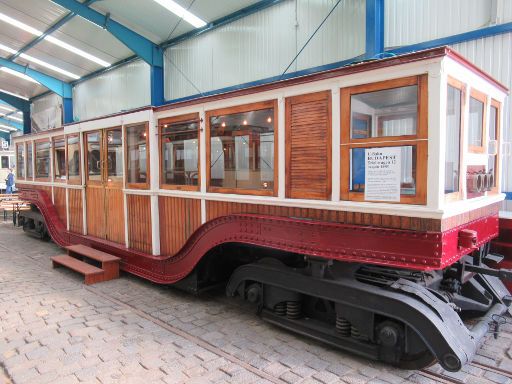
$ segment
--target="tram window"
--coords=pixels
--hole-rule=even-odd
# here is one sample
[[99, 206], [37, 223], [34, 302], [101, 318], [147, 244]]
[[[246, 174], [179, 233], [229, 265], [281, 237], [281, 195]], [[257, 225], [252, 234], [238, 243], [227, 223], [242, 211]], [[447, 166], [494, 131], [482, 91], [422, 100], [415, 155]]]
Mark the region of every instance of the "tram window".
[[416, 135], [417, 129], [418, 99], [418, 85], [411, 85], [397, 88], [385, 89], [371, 92], [355, 94], [351, 94], [351, 139], [364, 139], [378, 137]]
[[470, 151], [475, 152], [483, 152], [484, 148], [484, 133], [483, 128], [484, 124], [485, 96], [479, 92], [472, 90], [469, 102], [468, 138], [468, 143]]
[[48, 178], [50, 175], [50, 141], [45, 141], [43, 142], [36, 142], [35, 147], [35, 178]]
[[144, 123], [126, 127], [126, 140], [127, 146], [126, 150], [127, 158], [127, 184], [134, 187], [139, 187], [143, 185], [147, 185], [149, 181], [147, 166], [147, 149], [148, 145], [147, 134], [148, 136], [147, 128], [147, 124]]
[[87, 174], [88, 180], [93, 181], [102, 181], [101, 170], [101, 137], [100, 132], [91, 132], [86, 134], [87, 156]]
[[274, 193], [274, 114], [275, 108], [273, 102], [266, 102], [261, 105], [273, 107], [256, 110], [249, 109], [236, 113], [209, 114], [210, 134], [210, 186], [222, 193], [224, 189], [231, 190], [251, 190], [257, 193], [270, 195]]
[[122, 132], [121, 128], [116, 128], [107, 130], [107, 172], [108, 182], [123, 182], [123, 160], [122, 153], [123, 149], [122, 144]]
[[[388, 148], [400, 148], [401, 152], [400, 161], [400, 194], [414, 196], [416, 193], [416, 146], [402, 146], [398, 147], [385, 147]], [[350, 171], [351, 175], [350, 182], [350, 192], [364, 192], [366, 183], [365, 164], [365, 152], [366, 148], [352, 148], [350, 151]]]
[[161, 126], [161, 154], [162, 158], [161, 162], [162, 170], [162, 184], [181, 186], [199, 186], [199, 174], [198, 163], [199, 155], [198, 151], [199, 145], [199, 123], [196, 116], [190, 116], [196, 120], [180, 121], [165, 123]]
[[17, 174], [17, 178], [21, 179], [25, 178], [25, 155], [24, 144], [18, 144], [16, 147], [17, 165], [16, 170]]
[[9, 167], [9, 157], [7, 156], [1, 156], [1, 168], [4, 169], [8, 169]]
[[445, 194], [453, 193], [459, 191], [460, 172], [460, 150], [461, 128], [461, 119], [462, 91], [448, 84], [447, 97], [446, 128], [445, 133], [446, 142], [445, 161]]
[[55, 139], [53, 143], [54, 155], [54, 176], [56, 181], [62, 180], [66, 180], [66, 162], [65, 143], [65, 139], [63, 138], [61, 139]]
[[33, 143], [31, 142], [27, 142], [26, 146], [27, 160], [27, 178], [33, 178]]
[[68, 181], [71, 183], [75, 183], [79, 184], [81, 180], [80, 179], [80, 146], [79, 135], [67, 136], [67, 145], [68, 161], [67, 159], [68, 167]]

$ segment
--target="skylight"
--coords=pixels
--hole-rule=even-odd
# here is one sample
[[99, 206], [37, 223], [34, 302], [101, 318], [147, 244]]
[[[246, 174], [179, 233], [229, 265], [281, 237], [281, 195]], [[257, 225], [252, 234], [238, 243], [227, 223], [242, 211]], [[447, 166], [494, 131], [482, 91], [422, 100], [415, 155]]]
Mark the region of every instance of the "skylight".
[[[77, 75], [65, 70], [43, 61], [39, 59], [33, 57], [23, 53], [19, 55], [21, 56], [20, 57], [28, 61], [30, 61], [40, 65], [56, 72], [64, 75], [73, 79], [78, 79], [81, 77]], [[2, 44], [0, 44], [0, 50], [2, 50], [13, 54], [17, 52], [13, 49], [6, 46]]]
[[40, 84], [38, 82], [30, 77], [19, 72], [18, 72], [6, 67], [1, 67], [0, 70], [1, 71], [25, 80], [31, 82], [38, 84]]
[[14, 96], [18, 98], [20, 98], [24, 100], [27, 100], [28, 102], [29, 99], [25, 97], [11, 92], [3, 89], [0, 89], [0, 93], [1, 92]]
[[[97, 57], [86, 52], [52, 36], [48, 35], [44, 39], [49, 42], [61, 47], [73, 53], [83, 57], [100, 65], [104, 67], [109, 67], [111, 64]], [[40, 36], [44, 33], [30, 26], [8, 16], [0, 12], [0, 20], [1, 20], [36, 36]]]
[[206, 22], [201, 19], [184, 8], [172, 0], [153, 0], [173, 13], [177, 16], [183, 19], [196, 28], [200, 28], [205, 26]]

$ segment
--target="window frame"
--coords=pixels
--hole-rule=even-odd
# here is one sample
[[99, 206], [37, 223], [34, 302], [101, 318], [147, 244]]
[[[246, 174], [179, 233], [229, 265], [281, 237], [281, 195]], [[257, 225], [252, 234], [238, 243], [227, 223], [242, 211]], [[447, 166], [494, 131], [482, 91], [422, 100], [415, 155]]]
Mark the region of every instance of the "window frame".
[[[160, 189], [192, 191], [199, 191], [201, 187], [201, 174], [200, 159], [201, 147], [200, 143], [201, 123], [199, 113], [197, 112], [182, 115], [163, 118], [158, 121], [158, 132], [159, 138], [158, 142], [159, 150], [158, 148], [159, 158], [159, 185]], [[171, 125], [179, 123], [191, 123], [195, 121], [198, 125], [197, 131], [198, 149], [198, 159], [197, 163], [198, 171], [198, 185], [196, 186], [192, 185], [170, 184], [164, 182], [163, 171], [163, 150], [162, 146], [163, 140], [163, 130], [165, 124]]]
[[[53, 171], [53, 167], [52, 142], [50, 138], [47, 138], [43, 139], [33, 140], [34, 146], [33, 151], [33, 155], [34, 169], [33, 167], [34, 180], [39, 181], [46, 182], [51, 180], [51, 178]], [[36, 169], [37, 159], [37, 144], [39, 143], [48, 143], [49, 145], [49, 158], [50, 156], [49, 163], [50, 168], [48, 171], [48, 177], [39, 177], [38, 178]]]
[[[487, 94], [471, 87], [469, 94], [468, 107], [468, 117], [466, 133], [468, 136], [468, 153], [484, 154], [486, 153], [487, 137], [487, 123], [486, 125], [487, 117], [487, 109], [488, 105], [487, 98]], [[483, 103], [482, 125], [482, 129], [481, 146], [474, 146], [469, 144], [469, 117], [470, 99], [472, 98]]]
[[[351, 86], [340, 89], [341, 132], [340, 153], [340, 166], [341, 172], [340, 179], [340, 200], [374, 203], [407, 204], [425, 205], [427, 194], [428, 138], [428, 75], [423, 73], [418, 75], [366, 84]], [[416, 147], [416, 195], [408, 195], [400, 194], [400, 202], [386, 201], [376, 201], [364, 200], [364, 192], [350, 191], [350, 149], [357, 148], [402, 147], [411, 146]], [[417, 118], [416, 135], [393, 136], [362, 138], [351, 138], [351, 121], [352, 117], [351, 104], [351, 95], [372, 92], [404, 87], [416, 85], [418, 92]]]
[[[141, 122], [125, 125], [123, 127], [122, 134], [123, 132], [124, 158], [124, 180], [125, 188], [130, 189], [150, 189], [150, 158], [149, 135], [149, 124], [146, 120], [145, 122]], [[147, 175], [145, 183], [128, 183], [128, 175], [129, 171], [128, 164], [129, 160], [128, 155], [128, 139], [127, 130], [132, 127], [144, 125], [145, 129], [146, 137], [146, 173]]]
[[[26, 142], [21, 142], [23, 143], [17, 143], [16, 146], [16, 179], [19, 180], [26, 180]], [[19, 165], [19, 159], [18, 155], [19, 151], [18, 148], [19, 148], [22, 147], [23, 149], [23, 177], [19, 176], [19, 171], [18, 173]]]
[[[82, 150], [80, 140], [80, 134], [70, 134], [65, 136], [66, 150], [66, 166], [67, 184], [74, 185], [81, 185], [82, 183]], [[69, 176], [69, 164], [68, 153], [69, 155], [68, 146], [68, 142], [69, 138], [73, 138], [74, 137], [78, 138], [79, 157], [78, 176], [78, 180], [71, 180]]]
[[[56, 136], [51, 138], [52, 165], [53, 175], [53, 181], [57, 183], [67, 183], [68, 176], [67, 169], [67, 144], [66, 137], [63, 135], [59, 136]], [[55, 142], [60, 140], [64, 140], [65, 162], [65, 166], [66, 178], [64, 179], [60, 179], [62, 178], [57, 179], [55, 163], [56, 159], [56, 153]]]
[[[464, 198], [463, 180], [467, 175], [461, 171], [465, 170], [464, 163], [465, 158], [464, 153], [464, 138], [466, 134], [466, 127], [465, 110], [466, 106], [467, 84], [448, 75], [447, 82], [447, 92], [448, 90], [448, 86], [458, 89], [461, 93], [460, 118], [459, 145], [459, 191], [444, 194], [444, 198], [446, 202], [461, 200]], [[445, 152], [446, 150], [446, 141], [445, 143]], [[443, 193], [444, 191], [444, 183], [443, 185]], [[445, 123], [445, 130], [446, 128], [446, 121]]]
[[494, 175], [495, 185], [489, 192], [493, 194], [496, 194], [500, 192], [500, 175], [501, 169], [500, 165], [501, 161], [501, 144], [500, 146], [502, 120], [501, 117], [501, 113], [502, 103], [496, 100], [491, 98], [490, 107], [496, 108], [496, 134], [497, 150], [495, 158], [495, 170]]
[[[206, 192], [245, 195], [268, 196], [278, 196], [278, 133], [279, 129], [278, 124], [278, 104], [277, 99], [270, 100], [240, 105], [212, 110], [206, 111], [205, 115], [206, 123], [205, 137], [206, 145]], [[214, 116], [234, 114], [261, 110], [273, 108], [274, 136], [274, 150], [273, 189], [269, 190], [257, 189], [251, 189], [231, 188], [211, 186], [211, 134], [210, 119]]]
[[[27, 141], [23, 144], [25, 144], [25, 180], [34, 180], [35, 176], [35, 148], [34, 141]], [[28, 174], [28, 150], [29, 146], [31, 146], [32, 154], [31, 164], [32, 166], [32, 175], [29, 179]]]
[[[95, 130], [87, 131], [83, 133], [83, 142], [84, 164], [85, 164], [84, 168], [85, 184], [88, 185], [102, 185], [104, 181], [103, 171], [101, 165], [102, 160], [103, 162], [102, 145], [103, 136], [101, 128]], [[88, 140], [87, 136], [93, 133], [99, 133], [100, 153], [100, 180], [91, 180], [89, 177], [89, 161], [88, 144]]]
[[[427, 100], [428, 96], [427, 91], [427, 87], [428, 75], [422, 75], [412, 76], [401, 78], [381, 81], [373, 83], [345, 87], [340, 90], [341, 95], [340, 100], [341, 106], [341, 142], [347, 144], [384, 142], [396, 140], [407, 140], [428, 139], [427, 131], [428, 127]], [[415, 84], [418, 88], [417, 128], [415, 135], [387, 136], [382, 137], [354, 138], [351, 137], [351, 121], [352, 117], [351, 108], [351, 96], [359, 94], [387, 90], [409, 86], [414, 86]], [[378, 120], [374, 123], [378, 124]], [[423, 104], [421, 100], [424, 100]]]

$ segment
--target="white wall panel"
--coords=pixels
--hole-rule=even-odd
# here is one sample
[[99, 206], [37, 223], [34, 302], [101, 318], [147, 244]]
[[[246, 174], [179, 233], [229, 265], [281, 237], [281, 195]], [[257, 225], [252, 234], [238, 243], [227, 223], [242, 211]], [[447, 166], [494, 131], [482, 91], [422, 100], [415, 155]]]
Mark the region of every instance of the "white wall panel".
[[[165, 57], [165, 99], [174, 99], [234, 85], [280, 75], [335, 4], [336, 0], [289, 0], [167, 49]], [[311, 41], [288, 72], [339, 61], [359, 55], [364, 52], [364, 14], [365, 4], [364, 0], [351, 0], [342, 2]]]
[[[486, 71], [510, 89], [512, 89], [512, 33], [509, 33], [454, 45], [453, 48], [479, 67]], [[508, 95], [503, 108], [503, 119], [502, 136], [504, 142], [512, 142], [512, 121], [511, 117], [512, 109], [512, 97]], [[512, 192], [512, 156], [503, 157], [502, 166], [502, 191]], [[512, 204], [508, 203], [508, 209], [512, 211]]]
[[37, 99], [32, 103], [31, 108], [32, 132], [38, 132], [62, 126], [62, 98], [56, 94], [53, 93]]
[[488, 26], [492, 18], [492, 0], [385, 0], [385, 47], [393, 47], [418, 43], [469, 31]]
[[107, 72], [99, 76], [83, 82], [76, 85], [73, 90], [73, 100], [74, 116], [75, 120], [80, 121], [92, 118], [148, 105], [151, 103], [150, 86], [150, 66], [143, 61], [139, 60]]

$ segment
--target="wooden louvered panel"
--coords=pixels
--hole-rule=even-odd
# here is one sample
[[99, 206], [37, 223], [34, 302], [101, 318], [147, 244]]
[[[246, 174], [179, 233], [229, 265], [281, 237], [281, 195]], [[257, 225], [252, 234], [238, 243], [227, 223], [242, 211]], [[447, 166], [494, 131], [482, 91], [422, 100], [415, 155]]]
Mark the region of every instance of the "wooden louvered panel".
[[69, 189], [69, 230], [72, 232], [82, 234], [83, 232], [83, 213], [82, 194], [82, 190], [78, 189]]
[[286, 196], [292, 198], [323, 199], [329, 199], [331, 194], [331, 91], [317, 93], [286, 98]]
[[151, 254], [152, 252], [152, 242], [151, 219], [151, 205], [150, 196], [132, 195], [127, 195], [128, 223], [128, 229], [129, 247], [136, 250]]
[[59, 218], [66, 227], [67, 225], [66, 192], [66, 188], [54, 187], [54, 204]]
[[125, 241], [124, 209], [124, 198], [122, 190], [113, 188], [105, 188], [105, 201], [106, 223], [105, 234], [106, 232], [106, 239], [115, 242], [123, 244]]
[[179, 251], [188, 239], [201, 224], [201, 204], [200, 200], [194, 199], [189, 199], [173, 197], [159, 196], [160, 237], [160, 250], [162, 255], [173, 255]]

